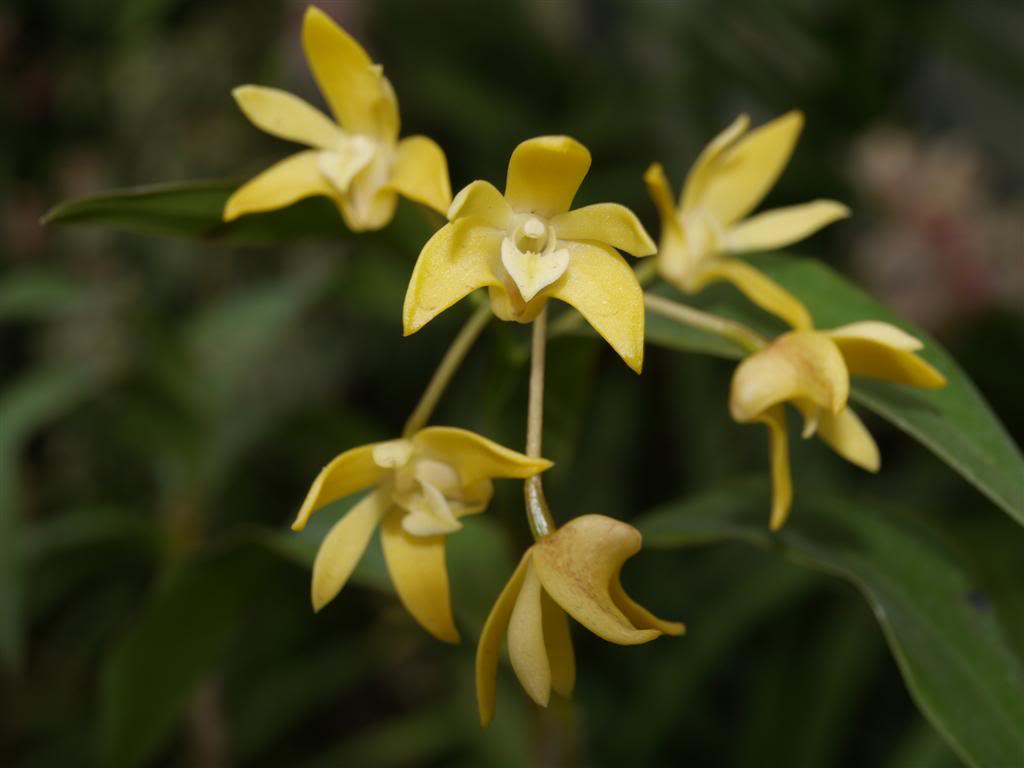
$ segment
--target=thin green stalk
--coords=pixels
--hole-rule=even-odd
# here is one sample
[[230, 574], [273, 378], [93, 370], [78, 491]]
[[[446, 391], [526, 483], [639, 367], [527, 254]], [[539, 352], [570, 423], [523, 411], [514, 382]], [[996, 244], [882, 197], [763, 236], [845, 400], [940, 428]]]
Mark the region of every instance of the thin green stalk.
[[[526, 452], [529, 457], [541, 457], [542, 446], [545, 361], [547, 326], [547, 307], [545, 307], [533, 322], [531, 349], [531, 365], [529, 381], [529, 399], [528, 406]], [[540, 477], [535, 476], [525, 480], [524, 491], [527, 514], [532, 534], [538, 540], [551, 533], [556, 529], [546, 502]]]
[[645, 304], [648, 309], [673, 321], [726, 338], [736, 343], [748, 352], [756, 352], [767, 345], [768, 340], [756, 332], [741, 323], [690, 307], [651, 293], [644, 293]]
[[415, 409], [407, 421], [403, 433], [403, 437], [409, 437], [423, 427], [429, 419], [455, 372], [492, 316], [489, 305], [481, 305], [474, 313], [460, 331], [442, 359]]

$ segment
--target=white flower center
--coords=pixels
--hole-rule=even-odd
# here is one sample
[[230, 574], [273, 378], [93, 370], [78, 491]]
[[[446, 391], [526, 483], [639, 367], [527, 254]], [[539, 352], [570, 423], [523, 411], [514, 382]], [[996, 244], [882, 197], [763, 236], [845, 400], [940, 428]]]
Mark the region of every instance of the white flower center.
[[320, 151], [317, 160], [318, 168], [330, 184], [342, 195], [348, 192], [356, 175], [372, 163], [377, 153], [378, 145], [373, 140], [361, 135], [344, 134], [334, 149]]
[[403, 510], [402, 526], [410, 535], [422, 537], [449, 534], [463, 527], [457, 517], [477, 510], [473, 506], [462, 501], [462, 484], [456, 469], [446, 462], [416, 454], [413, 444], [408, 440], [395, 440], [373, 446], [372, 455], [374, 463], [393, 472], [381, 483], [392, 503]]
[[569, 252], [566, 248], [557, 249], [557, 236], [546, 222], [535, 216], [526, 214], [517, 217], [510, 232], [503, 240], [501, 246], [502, 263], [524, 303], [533, 299], [538, 293], [558, 280], [566, 271], [569, 260]]
[[724, 229], [716, 217], [704, 208], [699, 207], [684, 213], [680, 219], [685, 236], [688, 254], [693, 266], [712, 257], [721, 250], [725, 243], [725, 233]]

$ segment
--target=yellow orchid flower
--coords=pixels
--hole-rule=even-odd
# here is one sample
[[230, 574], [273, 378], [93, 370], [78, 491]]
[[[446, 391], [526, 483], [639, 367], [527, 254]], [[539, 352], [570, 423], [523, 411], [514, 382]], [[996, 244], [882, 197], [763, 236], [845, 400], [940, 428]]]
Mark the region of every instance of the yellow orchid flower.
[[600, 515], [582, 515], [540, 540], [528, 550], [495, 603], [482, 631], [476, 658], [476, 684], [481, 725], [487, 726], [494, 717], [498, 658], [506, 629], [510, 659], [515, 673], [529, 696], [540, 706], [547, 706], [552, 689], [566, 698], [572, 693], [575, 681], [575, 661], [568, 621], [568, 615], [604, 640], [623, 645], [643, 644], [661, 635], [681, 635], [685, 630], [684, 624], [660, 620], [626, 595], [619, 577], [624, 562], [641, 549], [641, 533], [628, 524]]
[[432, 318], [478, 288], [487, 286], [493, 311], [499, 318], [526, 323], [532, 321], [552, 297], [573, 305], [635, 371], [640, 372], [643, 355], [644, 308], [641, 288], [632, 270], [616, 249], [638, 256], [653, 255], [656, 247], [634, 214], [622, 205], [603, 203], [570, 210], [571, 203], [590, 166], [591, 155], [584, 145], [566, 136], [546, 136], [524, 141], [511, 153], [504, 196], [487, 181], [474, 181], [457, 194], [448, 213], [449, 222], [426, 243], [420, 254], [406, 294], [403, 317], [406, 336], [417, 331]]
[[783, 404], [789, 401], [804, 417], [804, 438], [816, 434], [844, 459], [871, 472], [879, 470], [880, 458], [876, 443], [859, 418], [847, 404], [850, 374], [930, 389], [941, 388], [947, 381], [942, 374], [916, 354], [924, 346], [919, 340], [894, 326], [880, 321], [861, 321], [830, 330], [794, 330], [779, 337], [768, 346], [745, 359], [736, 370], [731, 384], [730, 409], [733, 418], [742, 424], [760, 420], [769, 427], [773, 488], [773, 497], [770, 528], [777, 531], [785, 523], [792, 501], [792, 486], [789, 467], [787, 427]]
[[444, 550], [445, 537], [461, 529], [460, 517], [484, 511], [493, 494], [492, 478], [528, 478], [552, 466], [547, 459], [527, 457], [469, 431], [448, 427], [428, 427], [407, 438], [369, 444], [343, 452], [318, 474], [291, 528], [302, 531], [311, 515], [325, 505], [374, 485], [375, 489], [332, 527], [320, 547], [313, 566], [312, 599], [314, 610], [319, 611], [338, 594], [347, 581], [379, 525], [386, 564], [397, 593], [404, 606], [425, 629], [441, 640], [457, 643], [459, 638], [452, 617]]
[[796, 329], [812, 328], [811, 319], [802, 304], [778, 284], [731, 254], [780, 248], [806, 238], [828, 224], [848, 216], [850, 210], [838, 201], [820, 200], [749, 215], [771, 189], [790, 158], [803, 125], [803, 114], [794, 110], [748, 133], [749, 118], [743, 114], [706, 146], [688, 174], [677, 206], [673, 203], [671, 190], [661, 164], [653, 164], [644, 175], [650, 194], [660, 214], [662, 227], [657, 264], [662, 277], [685, 293], [697, 293], [712, 281], [729, 281], [757, 305], [785, 320]]
[[296, 96], [277, 89], [245, 84], [232, 92], [243, 113], [264, 132], [311, 147], [279, 162], [238, 189], [227, 202], [222, 217], [228, 222], [242, 215], [282, 208], [309, 196], [325, 195], [336, 204], [348, 228], [354, 232], [381, 229], [393, 218], [398, 194], [443, 213], [452, 201], [445, 154], [435, 142], [425, 136], [412, 136], [399, 141], [399, 116], [396, 96], [380, 65], [374, 64], [361, 46], [318, 8], [310, 7], [305, 14], [302, 33], [303, 45], [310, 68], [337, 122]]

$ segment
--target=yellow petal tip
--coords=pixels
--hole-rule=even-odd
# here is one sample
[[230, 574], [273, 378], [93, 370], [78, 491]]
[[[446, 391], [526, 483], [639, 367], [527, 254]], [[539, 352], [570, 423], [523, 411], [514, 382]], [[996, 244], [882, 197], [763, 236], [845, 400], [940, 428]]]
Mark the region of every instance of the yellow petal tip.
[[798, 109], [794, 109], [784, 114], [777, 119], [781, 121], [791, 121], [795, 123], [795, 130], [801, 131], [806, 121], [804, 113]]
[[437, 639], [450, 644], [456, 645], [461, 643], [461, 638], [457, 630], [453, 628], [449, 630], [437, 631], [431, 630], [431, 634]]
[[222, 220], [225, 222], [231, 222], [243, 215], [245, 211], [237, 204], [236, 195], [233, 194], [227, 201], [225, 204], [222, 215]]
[[661, 634], [676, 637], [685, 635], [687, 629], [685, 623], [663, 620], [658, 621], [657, 631]]
[[246, 94], [257, 88], [258, 87], [250, 84], [243, 84], [232, 89], [231, 92], [232, 97], [238, 102], [244, 98]]
[[663, 179], [665, 175], [664, 166], [659, 162], [653, 162], [647, 168], [643, 176], [644, 181], [649, 184], [654, 183], [659, 183], [661, 179]]
[[330, 17], [316, 6], [311, 5], [307, 7], [303, 18], [304, 24], [309, 22], [312, 18], [329, 19]]

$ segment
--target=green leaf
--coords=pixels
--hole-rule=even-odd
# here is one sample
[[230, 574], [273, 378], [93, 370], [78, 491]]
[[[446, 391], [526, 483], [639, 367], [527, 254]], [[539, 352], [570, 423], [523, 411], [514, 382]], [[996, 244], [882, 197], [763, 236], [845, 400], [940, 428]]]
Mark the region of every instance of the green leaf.
[[101, 764], [118, 768], [129, 768], [147, 763], [167, 741], [183, 716], [192, 696], [227, 652], [238, 628], [240, 615], [247, 602], [261, 593], [263, 580], [274, 575], [265, 553], [255, 547], [235, 546], [183, 564], [152, 597], [138, 619], [114, 645], [102, 671], [100, 698]]
[[[152, 184], [110, 191], [61, 203], [50, 210], [43, 218], [43, 224], [72, 224], [98, 226], [124, 232], [200, 239], [232, 244], [269, 244], [316, 239], [345, 239], [355, 237], [345, 226], [337, 208], [328, 198], [321, 196], [306, 198], [282, 209], [243, 216], [231, 222], [221, 220], [225, 204], [242, 181], [237, 179], [213, 179]], [[413, 254], [444, 221], [435, 213], [411, 203], [400, 202], [387, 236], [398, 247]], [[363, 249], [377, 239], [374, 233], [358, 235]]]
[[324, 197], [310, 198], [276, 211], [245, 216], [229, 223], [222, 221], [223, 206], [240, 182], [231, 178], [156, 184], [116, 190], [63, 203], [50, 210], [42, 221], [47, 224], [84, 224], [102, 226], [117, 230], [137, 233], [207, 239], [235, 243], [268, 243], [311, 238], [337, 238], [349, 235], [335, 206]]
[[[896, 324], [926, 343], [921, 355], [945, 375], [949, 383], [941, 390], [922, 390], [883, 382], [854, 379], [850, 397], [922, 443], [1016, 520], [1024, 525], [1024, 457], [975, 386], [947, 351], [924, 332], [903, 321], [841, 275], [817, 261], [765, 255], [751, 261], [806, 303], [818, 327], [825, 329], [856, 321], [874, 319]], [[647, 338], [652, 343], [685, 351], [706, 352], [735, 360], [742, 356], [740, 350], [730, 345], [709, 345], [700, 333], [662, 320], [649, 327]], [[779, 330], [774, 321], [742, 304], [735, 291], [709, 291], [693, 303], [728, 316], [741, 318], [763, 333], [773, 334]]]
[[769, 490], [765, 481], [733, 483], [729, 488], [657, 510], [638, 521], [648, 548], [672, 548], [736, 539], [775, 551], [796, 563], [839, 577], [853, 584], [870, 603], [914, 699], [924, 714], [963, 759], [975, 766], [1024, 765], [1024, 667], [1014, 653], [986, 597], [978, 589], [974, 577], [941, 538], [919, 520], [872, 504], [803, 493], [786, 527], [776, 536], [768, 531], [766, 520]]

